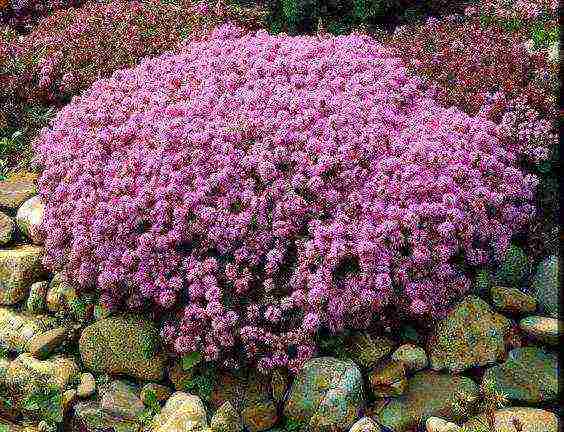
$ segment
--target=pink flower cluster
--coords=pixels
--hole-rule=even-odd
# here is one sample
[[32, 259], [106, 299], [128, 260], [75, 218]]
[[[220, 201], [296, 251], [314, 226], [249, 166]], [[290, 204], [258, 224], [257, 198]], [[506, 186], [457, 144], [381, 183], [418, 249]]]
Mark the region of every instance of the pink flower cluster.
[[248, 35], [228, 24], [204, 39], [185, 44], [177, 54], [166, 54], [99, 81], [60, 111], [50, 128], [43, 130], [35, 146], [44, 169], [38, 184], [45, 203], [46, 265], [63, 270], [83, 287], [98, 287], [109, 306], [137, 308], [150, 305], [168, 313], [161, 335], [179, 353], [201, 351], [207, 359], [230, 365], [256, 363], [262, 370], [285, 365], [294, 371], [316, 352], [316, 333], [323, 328], [337, 333], [346, 327], [365, 328], [392, 310], [418, 316], [443, 313], [448, 303], [469, 289], [469, 278], [463, 273], [463, 264], [480, 265], [503, 254], [513, 233], [526, 225], [535, 211], [530, 204], [537, 180], [517, 169], [517, 154], [501, 145], [494, 122], [438, 106], [415, 78], [408, 77], [402, 62], [368, 36], [312, 37], [272, 36], [263, 31]]

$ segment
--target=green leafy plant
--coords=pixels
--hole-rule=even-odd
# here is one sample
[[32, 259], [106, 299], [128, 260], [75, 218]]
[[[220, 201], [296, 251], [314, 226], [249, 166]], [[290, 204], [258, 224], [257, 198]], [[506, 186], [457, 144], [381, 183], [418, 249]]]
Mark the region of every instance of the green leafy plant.
[[60, 389], [56, 386], [51, 385], [37, 389], [25, 398], [22, 403], [22, 409], [35, 415], [48, 423], [61, 423], [63, 419], [62, 394]]
[[189, 371], [202, 361], [202, 355], [198, 352], [194, 352], [186, 354], [182, 358], [182, 367], [184, 371]]
[[181, 385], [181, 386], [185, 391], [196, 394], [206, 401], [210, 400], [217, 377], [217, 373], [215, 367], [210, 363], [199, 364], [198, 371], [190, 378], [185, 380]]
[[145, 426], [149, 426], [156, 415], [160, 413], [161, 407], [158, 401], [157, 396], [154, 390], [148, 389], [146, 393], [144, 402], [147, 407], [142, 411], [138, 417], [139, 422]]
[[[508, 402], [507, 396], [496, 389], [495, 383], [491, 380], [484, 380], [480, 386], [478, 396], [470, 395], [464, 392], [460, 392], [456, 393], [452, 405], [453, 411], [460, 415], [466, 415], [471, 412], [484, 415], [478, 417], [479, 421], [478, 430], [472, 429], [475, 432], [497, 432], [495, 424], [495, 411], [506, 406]], [[466, 432], [464, 428], [462, 430]]]

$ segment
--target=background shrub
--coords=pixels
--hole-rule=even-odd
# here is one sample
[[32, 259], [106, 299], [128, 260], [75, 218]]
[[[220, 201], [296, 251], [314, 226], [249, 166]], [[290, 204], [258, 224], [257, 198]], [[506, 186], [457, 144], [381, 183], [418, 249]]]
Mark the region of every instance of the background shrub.
[[63, 270], [84, 289], [98, 288], [108, 307], [150, 308], [157, 314], [164, 312], [163, 338], [179, 353], [202, 352], [205, 361], [220, 361], [227, 367], [256, 362], [261, 370], [285, 365], [294, 370], [316, 352], [316, 334], [365, 327], [386, 316], [441, 316], [449, 303], [469, 288], [468, 269], [503, 256], [512, 234], [525, 227], [535, 211], [530, 205], [536, 181], [517, 169], [518, 149], [503, 146], [496, 136], [495, 123], [436, 105], [416, 78], [408, 78], [403, 63], [372, 39], [358, 34], [344, 37], [274, 37], [265, 32], [243, 35], [241, 30], [227, 24], [209, 36], [186, 44], [178, 54], [169, 53], [101, 80], [59, 112], [49, 129], [44, 129], [35, 146], [44, 169], [38, 185], [45, 203], [46, 265]]

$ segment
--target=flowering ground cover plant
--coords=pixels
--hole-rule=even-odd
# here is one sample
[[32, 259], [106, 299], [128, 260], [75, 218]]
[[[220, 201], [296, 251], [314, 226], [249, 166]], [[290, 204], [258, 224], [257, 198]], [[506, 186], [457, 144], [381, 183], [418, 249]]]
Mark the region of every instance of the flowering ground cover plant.
[[77, 7], [84, 1], [80, 0], [0, 0], [0, 25], [9, 25], [21, 33], [26, 33], [30, 31], [35, 23], [43, 17], [57, 10], [73, 7]]
[[[499, 125], [499, 133], [506, 146], [514, 146], [522, 156], [522, 163], [528, 170], [542, 176], [536, 203], [541, 211], [538, 226], [557, 224], [558, 212], [558, 129], [559, 123], [557, 99], [560, 87], [558, 57], [558, 2], [542, 0], [507, 2], [497, 0], [488, 0], [466, 9], [464, 17], [451, 16], [443, 20], [430, 19], [422, 26], [403, 27], [389, 40], [395, 48], [395, 52], [405, 60], [411, 73], [424, 77], [437, 90], [437, 101], [446, 106], [456, 106], [470, 114], [484, 116]], [[541, 233], [532, 233], [533, 237]]]
[[163, 338], [179, 353], [201, 352], [206, 359], [231, 367], [254, 362], [263, 370], [285, 365], [296, 371], [315, 351], [318, 332], [365, 327], [392, 312], [412, 316], [441, 315], [449, 302], [469, 289], [467, 269], [503, 256], [512, 234], [524, 228], [535, 212], [530, 204], [537, 179], [517, 169], [520, 147], [504, 146], [494, 122], [436, 104], [417, 78], [409, 77], [401, 61], [368, 36], [314, 37], [271, 36], [263, 31], [249, 35], [228, 24], [204, 38], [187, 43], [178, 53], [169, 53], [95, 82], [91, 88], [60, 111], [49, 128], [43, 130], [35, 146], [44, 170], [38, 185], [45, 204], [46, 265], [63, 270], [85, 290], [97, 285], [107, 306], [137, 308], [147, 306], [164, 313]]

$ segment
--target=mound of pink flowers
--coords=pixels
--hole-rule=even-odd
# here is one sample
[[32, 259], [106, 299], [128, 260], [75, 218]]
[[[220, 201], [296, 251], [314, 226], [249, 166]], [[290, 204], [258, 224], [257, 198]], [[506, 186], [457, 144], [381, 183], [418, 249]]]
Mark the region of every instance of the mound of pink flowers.
[[46, 264], [63, 271], [85, 289], [96, 287], [111, 308], [143, 308], [166, 312], [162, 336], [179, 353], [198, 351], [228, 367], [255, 362], [262, 370], [285, 365], [294, 370], [315, 353], [317, 332], [366, 327], [381, 319], [389, 309], [416, 316], [442, 314], [448, 303], [468, 290], [470, 281], [463, 268], [480, 265], [503, 254], [513, 232], [525, 227], [535, 210], [529, 204], [537, 181], [516, 169], [517, 155], [501, 146], [494, 123], [436, 105], [416, 78], [408, 78], [401, 62], [368, 36], [312, 37], [269, 36], [265, 31], [244, 35], [240, 29], [226, 24], [206, 38], [186, 44], [179, 52], [144, 61], [134, 69], [115, 72], [111, 78], [100, 80], [58, 114], [51, 127], [44, 130], [35, 145], [44, 171], [38, 184], [45, 203]]

